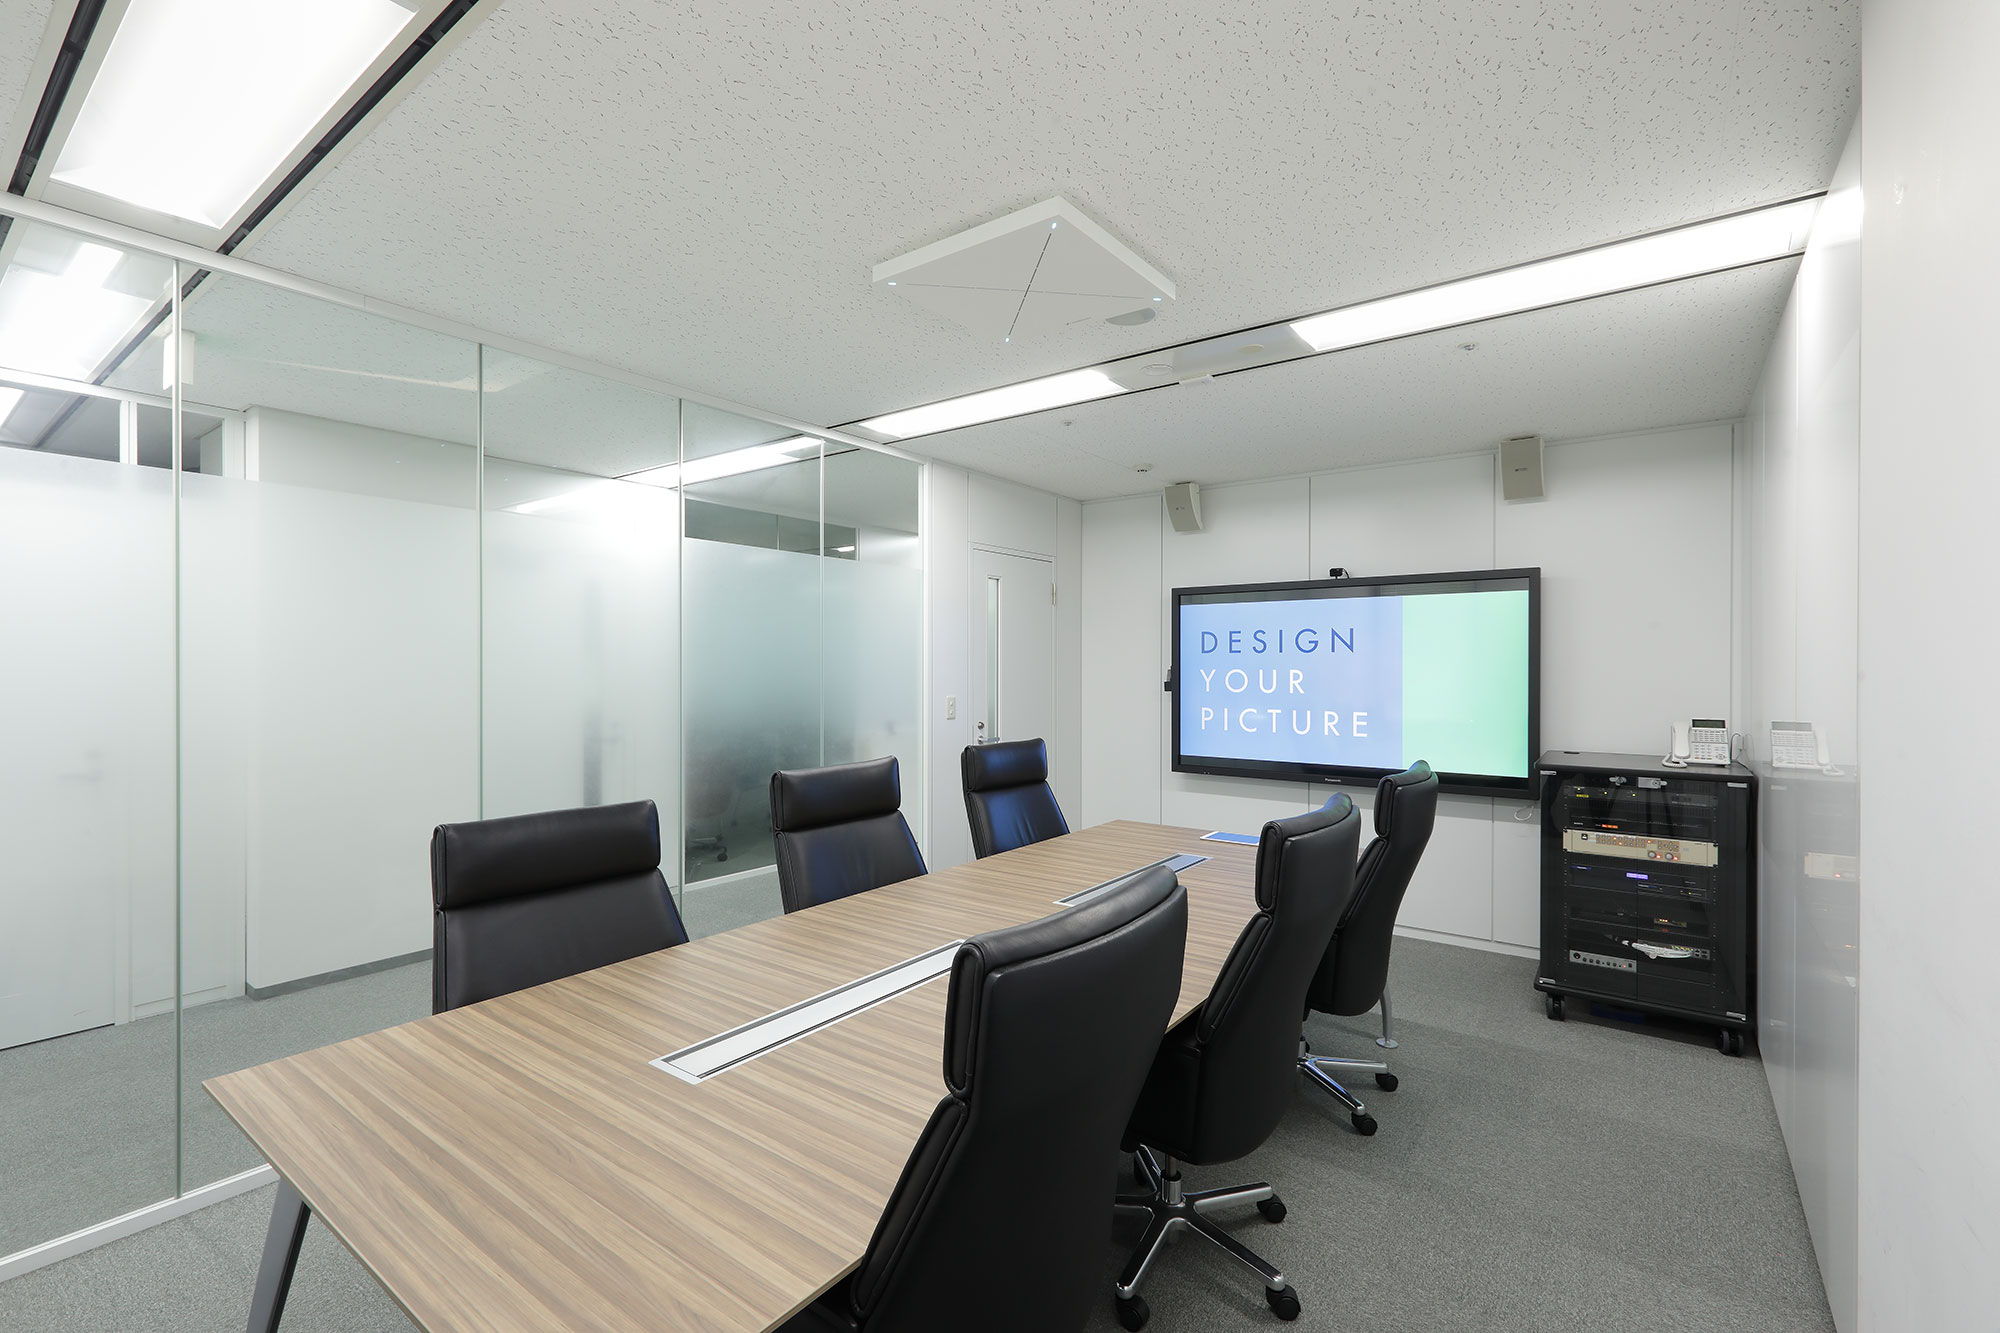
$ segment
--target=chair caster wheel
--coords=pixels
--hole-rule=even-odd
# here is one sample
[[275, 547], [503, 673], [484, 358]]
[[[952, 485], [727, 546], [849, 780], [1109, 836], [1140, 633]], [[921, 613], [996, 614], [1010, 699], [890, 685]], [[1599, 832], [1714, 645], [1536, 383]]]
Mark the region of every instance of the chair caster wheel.
[[1544, 1000], [1547, 1017], [1553, 1021], [1564, 1021], [1566, 1016], [1564, 999], [1561, 995], [1545, 994]]
[[1146, 1324], [1150, 1316], [1150, 1310], [1145, 1300], [1141, 1297], [1136, 1296], [1129, 1299], [1114, 1297], [1118, 1321], [1124, 1329], [1134, 1331], [1142, 1329]]
[[1287, 1215], [1287, 1209], [1282, 1200], [1274, 1196], [1257, 1204], [1258, 1210], [1267, 1221], [1274, 1224], [1283, 1222]]
[[1375, 1076], [1375, 1081], [1379, 1088], [1385, 1091], [1395, 1091], [1399, 1085], [1399, 1078], [1392, 1072], [1377, 1072]]
[[1363, 1136], [1372, 1136], [1377, 1132], [1378, 1124], [1375, 1118], [1369, 1114], [1364, 1112], [1354, 1114], [1351, 1118], [1355, 1130]]
[[728, 861], [728, 854], [726, 851], [718, 852], [716, 859], [718, 863], [723, 863]]
[[1296, 1320], [1300, 1313], [1300, 1304], [1294, 1292], [1289, 1288], [1279, 1291], [1273, 1291], [1267, 1288], [1265, 1293], [1268, 1305], [1280, 1319], [1288, 1321]]

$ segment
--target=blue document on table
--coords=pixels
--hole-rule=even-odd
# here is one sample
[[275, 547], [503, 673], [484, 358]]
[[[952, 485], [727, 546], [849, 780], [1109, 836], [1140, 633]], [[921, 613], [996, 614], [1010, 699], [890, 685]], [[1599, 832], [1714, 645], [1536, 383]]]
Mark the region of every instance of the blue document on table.
[[1242, 834], [1219, 831], [1215, 831], [1203, 835], [1203, 840], [1208, 840], [1232, 843], [1250, 846], [1257, 846], [1260, 841], [1259, 835]]

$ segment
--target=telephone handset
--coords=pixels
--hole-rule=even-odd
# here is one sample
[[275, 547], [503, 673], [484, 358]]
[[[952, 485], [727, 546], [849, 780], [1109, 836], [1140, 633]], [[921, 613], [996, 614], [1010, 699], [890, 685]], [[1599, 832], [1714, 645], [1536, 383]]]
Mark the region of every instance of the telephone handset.
[[1770, 746], [1772, 767], [1782, 769], [1816, 769], [1829, 775], [1840, 775], [1841, 771], [1832, 765], [1827, 740], [1811, 722], [1774, 722], [1770, 725]]
[[1731, 761], [1731, 736], [1726, 719], [1697, 719], [1685, 724], [1677, 723], [1672, 725], [1669, 751], [1662, 763], [1671, 767], [1685, 767], [1691, 765], [1728, 765]]

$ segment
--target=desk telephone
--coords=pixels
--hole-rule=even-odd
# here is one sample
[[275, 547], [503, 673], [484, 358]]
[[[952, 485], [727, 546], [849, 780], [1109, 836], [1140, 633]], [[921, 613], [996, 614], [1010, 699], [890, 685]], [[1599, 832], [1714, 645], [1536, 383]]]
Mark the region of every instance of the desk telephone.
[[1842, 771], [1832, 765], [1827, 740], [1811, 722], [1774, 722], [1770, 726], [1770, 748], [1772, 767], [1779, 769], [1815, 769], [1829, 775], [1840, 776]]
[[1669, 751], [1663, 761], [1669, 767], [1685, 767], [1691, 765], [1728, 765], [1731, 761], [1731, 736], [1726, 719], [1693, 719], [1689, 724], [1675, 723], [1671, 729]]

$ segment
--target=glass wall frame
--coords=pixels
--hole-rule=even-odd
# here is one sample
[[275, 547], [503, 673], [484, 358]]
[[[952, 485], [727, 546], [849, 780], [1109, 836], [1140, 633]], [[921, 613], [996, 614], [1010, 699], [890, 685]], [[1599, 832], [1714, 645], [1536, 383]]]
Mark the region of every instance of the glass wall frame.
[[[251, 1186], [261, 1159], [206, 1096], [202, 1079], [430, 1013], [427, 839], [438, 822], [648, 798], [660, 809], [664, 874], [698, 936], [778, 911], [772, 870], [749, 850], [770, 837], [762, 796], [771, 769], [897, 753], [912, 827], [921, 823], [922, 569], [914, 498], [919, 465], [471, 338], [439, 332], [232, 267], [217, 270], [16, 218], [0, 251], [0, 283], [29, 235], [120, 252], [120, 282], [145, 268], [158, 278], [120, 345], [91, 366], [55, 375], [0, 337], [1, 503], [43, 515], [8, 532], [50, 579], [17, 582], [17, 602], [64, 579], [96, 590], [15, 607], [9, 625], [81, 655], [20, 688], [68, 749], [12, 765], [20, 784], [94, 792], [41, 821], [62, 848], [122, 841], [118, 924], [97, 915], [52, 936], [51, 956], [118, 975], [123, 1007], [0, 1045], [0, 1111], [16, 1132], [0, 1185], [0, 1258], [177, 1195]], [[749, 682], [717, 669], [746, 643], [787, 643], [784, 719], [750, 739], [717, 729]], [[731, 750], [743, 772], [728, 792], [735, 862], [717, 859], [709, 777], [693, 743]], [[91, 751], [79, 704], [52, 705], [55, 676], [71, 681], [111, 729]], [[142, 735], [148, 748], [112, 786], [86, 780]], [[17, 837], [0, 879], [29, 903]], [[138, 1063], [100, 1054], [105, 1038], [142, 1039]], [[1, 734], [24, 735], [28, 715], [19, 701]], [[90, 625], [142, 643], [112, 652]], [[74, 515], [67, 545], [50, 539], [57, 518]], [[712, 634], [712, 608], [728, 602], [726, 630]]]

